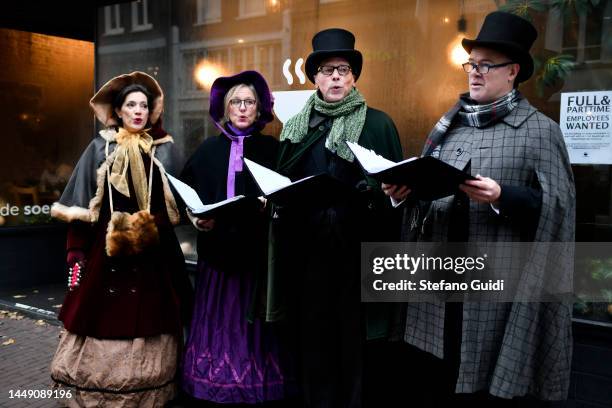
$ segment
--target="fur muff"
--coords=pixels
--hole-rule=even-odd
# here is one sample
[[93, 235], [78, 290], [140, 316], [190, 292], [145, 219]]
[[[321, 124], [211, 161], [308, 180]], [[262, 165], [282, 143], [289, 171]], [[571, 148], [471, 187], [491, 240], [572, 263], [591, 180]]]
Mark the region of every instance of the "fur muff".
[[159, 233], [153, 217], [148, 211], [140, 211], [133, 214], [117, 211], [112, 213], [111, 219], [108, 225], [106, 237], [106, 251], [108, 256], [127, 256], [139, 254], [148, 248], [159, 244]]

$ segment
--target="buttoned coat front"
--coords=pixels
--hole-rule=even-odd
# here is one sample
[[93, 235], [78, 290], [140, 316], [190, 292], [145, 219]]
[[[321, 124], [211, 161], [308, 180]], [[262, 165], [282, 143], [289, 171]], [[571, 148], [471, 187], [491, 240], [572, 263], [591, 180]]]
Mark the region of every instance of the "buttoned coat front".
[[[536, 187], [542, 191], [541, 211], [536, 225], [532, 225], [534, 243], [524, 258], [516, 290], [517, 301], [509, 302], [464, 301], [463, 313], [460, 366], [455, 392], [468, 393], [484, 390], [497, 397], [508, 398], [529, 394], [545, 400], [565, 399], [568, 392], [572, 344], [571, 327], [571, 304], [563, 302], [546, 302], [522, 301], [528, 293], [547, 290], [552, 280], [565, 284], [571, 279], [572, 250], [562, 251], [550, 242], [573, 242], [575, 227], [575, 187], [567, 152], [559, 126], [528, 103], [527, 99], [521, 99], [517, 107], [501, 120], [484, 128], [472, 128], [467, 148], [452, 145], [452, 139], [445, 141], [442, 151], [447, 151], [440, 158], [459, 168], [465, 168], [469, 162], [472, 176], [478, 174], [494, 179], [502, 186]], [[444, 348], [444, 322], [445, 306], [443, 302], [408, 303], [404, 340], [442, 359]], [[502, 213], [498, 214], [488, 205], [470, 200], [467, 241], [496, 243], [521, 241], [523, 236], [522, 223]], [[424, 241], [441, 242], [447, 239], [452, 196], [429, 203], [418, 222], [414, 223], [416, 207], [408, 208], [403, 233]], [[549, 276], [550, 270], [564, 270], [564, 276]]]

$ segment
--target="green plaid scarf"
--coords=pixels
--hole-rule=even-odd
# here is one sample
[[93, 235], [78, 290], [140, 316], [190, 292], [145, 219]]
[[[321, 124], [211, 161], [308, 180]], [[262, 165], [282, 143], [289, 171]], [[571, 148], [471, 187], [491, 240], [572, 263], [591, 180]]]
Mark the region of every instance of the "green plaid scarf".
[[296, 115], [287, 121], [282, 130], [280, 137], [281, 141], [287, 139], [294, 143], [300, 143], [308, 133], [310, 115], [312, 108], [324, 115], [333, 118], [333, 123], [330, 131], [326, 139], [326, 148], [346, 160], [353, 162], [354, 156], [344, 141], [358, 142], [361, 133], [365, 122], [367, 108], [366, 101], [356, 88], [353, 88], [345, 98], [335, 103], [328, 103], [321, 99], [316, 91], [307, 101], [303, 109]]

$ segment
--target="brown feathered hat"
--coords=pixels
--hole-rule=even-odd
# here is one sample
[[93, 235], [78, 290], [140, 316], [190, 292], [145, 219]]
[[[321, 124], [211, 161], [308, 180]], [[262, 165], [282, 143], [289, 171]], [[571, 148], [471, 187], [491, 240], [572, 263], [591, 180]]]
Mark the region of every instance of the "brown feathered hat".
[[104, 126], [116, 126], [118, 123], [113, 111], [113, 101], [117, 93], [127, 86], [133, 84], [138, 84], [144, 86], [152, 96], [153, 105], [149, 112], [149, 121], [152, 125], [156, 123], [160, 117], [163, 111], [163, 101], [164, 97], [162, 89], [156, 80], [151, 76], [143, 72], [136, 71], [129, 74], [124, 74], [113, 78], [103, 85], [90, 101], [90, 105], [95, 115]]

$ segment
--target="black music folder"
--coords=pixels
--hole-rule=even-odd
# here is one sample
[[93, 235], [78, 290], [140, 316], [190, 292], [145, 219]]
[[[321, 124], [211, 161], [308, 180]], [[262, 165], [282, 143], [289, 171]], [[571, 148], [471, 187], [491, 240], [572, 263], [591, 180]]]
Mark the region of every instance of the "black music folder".
[[430, 156], [422, 157], [414, 157], [397, 163], [384, 158], [373, 151], [352, 142], [346, 142], [364, 171], [367, 175], [387, 184], [407, 185], [411, 190], [415, 197], [422, 200], [434, 200], [455, 194], [458, 190], [459, 185], [468, 180], [475, 180], [475, 177], [440, 160]]
[[355, 189], [328, 174], [323, 173], [307, 177], [296, 181], [292, 181], [287, 177], [280, 174], [257, 163], [245, 158], [244, 163], [261, 191], [267, 199], [276, 204], [282, 206], [293, 207], [324, 208], [333, 205], [333, 203], [350, 195], [356, 193]]

